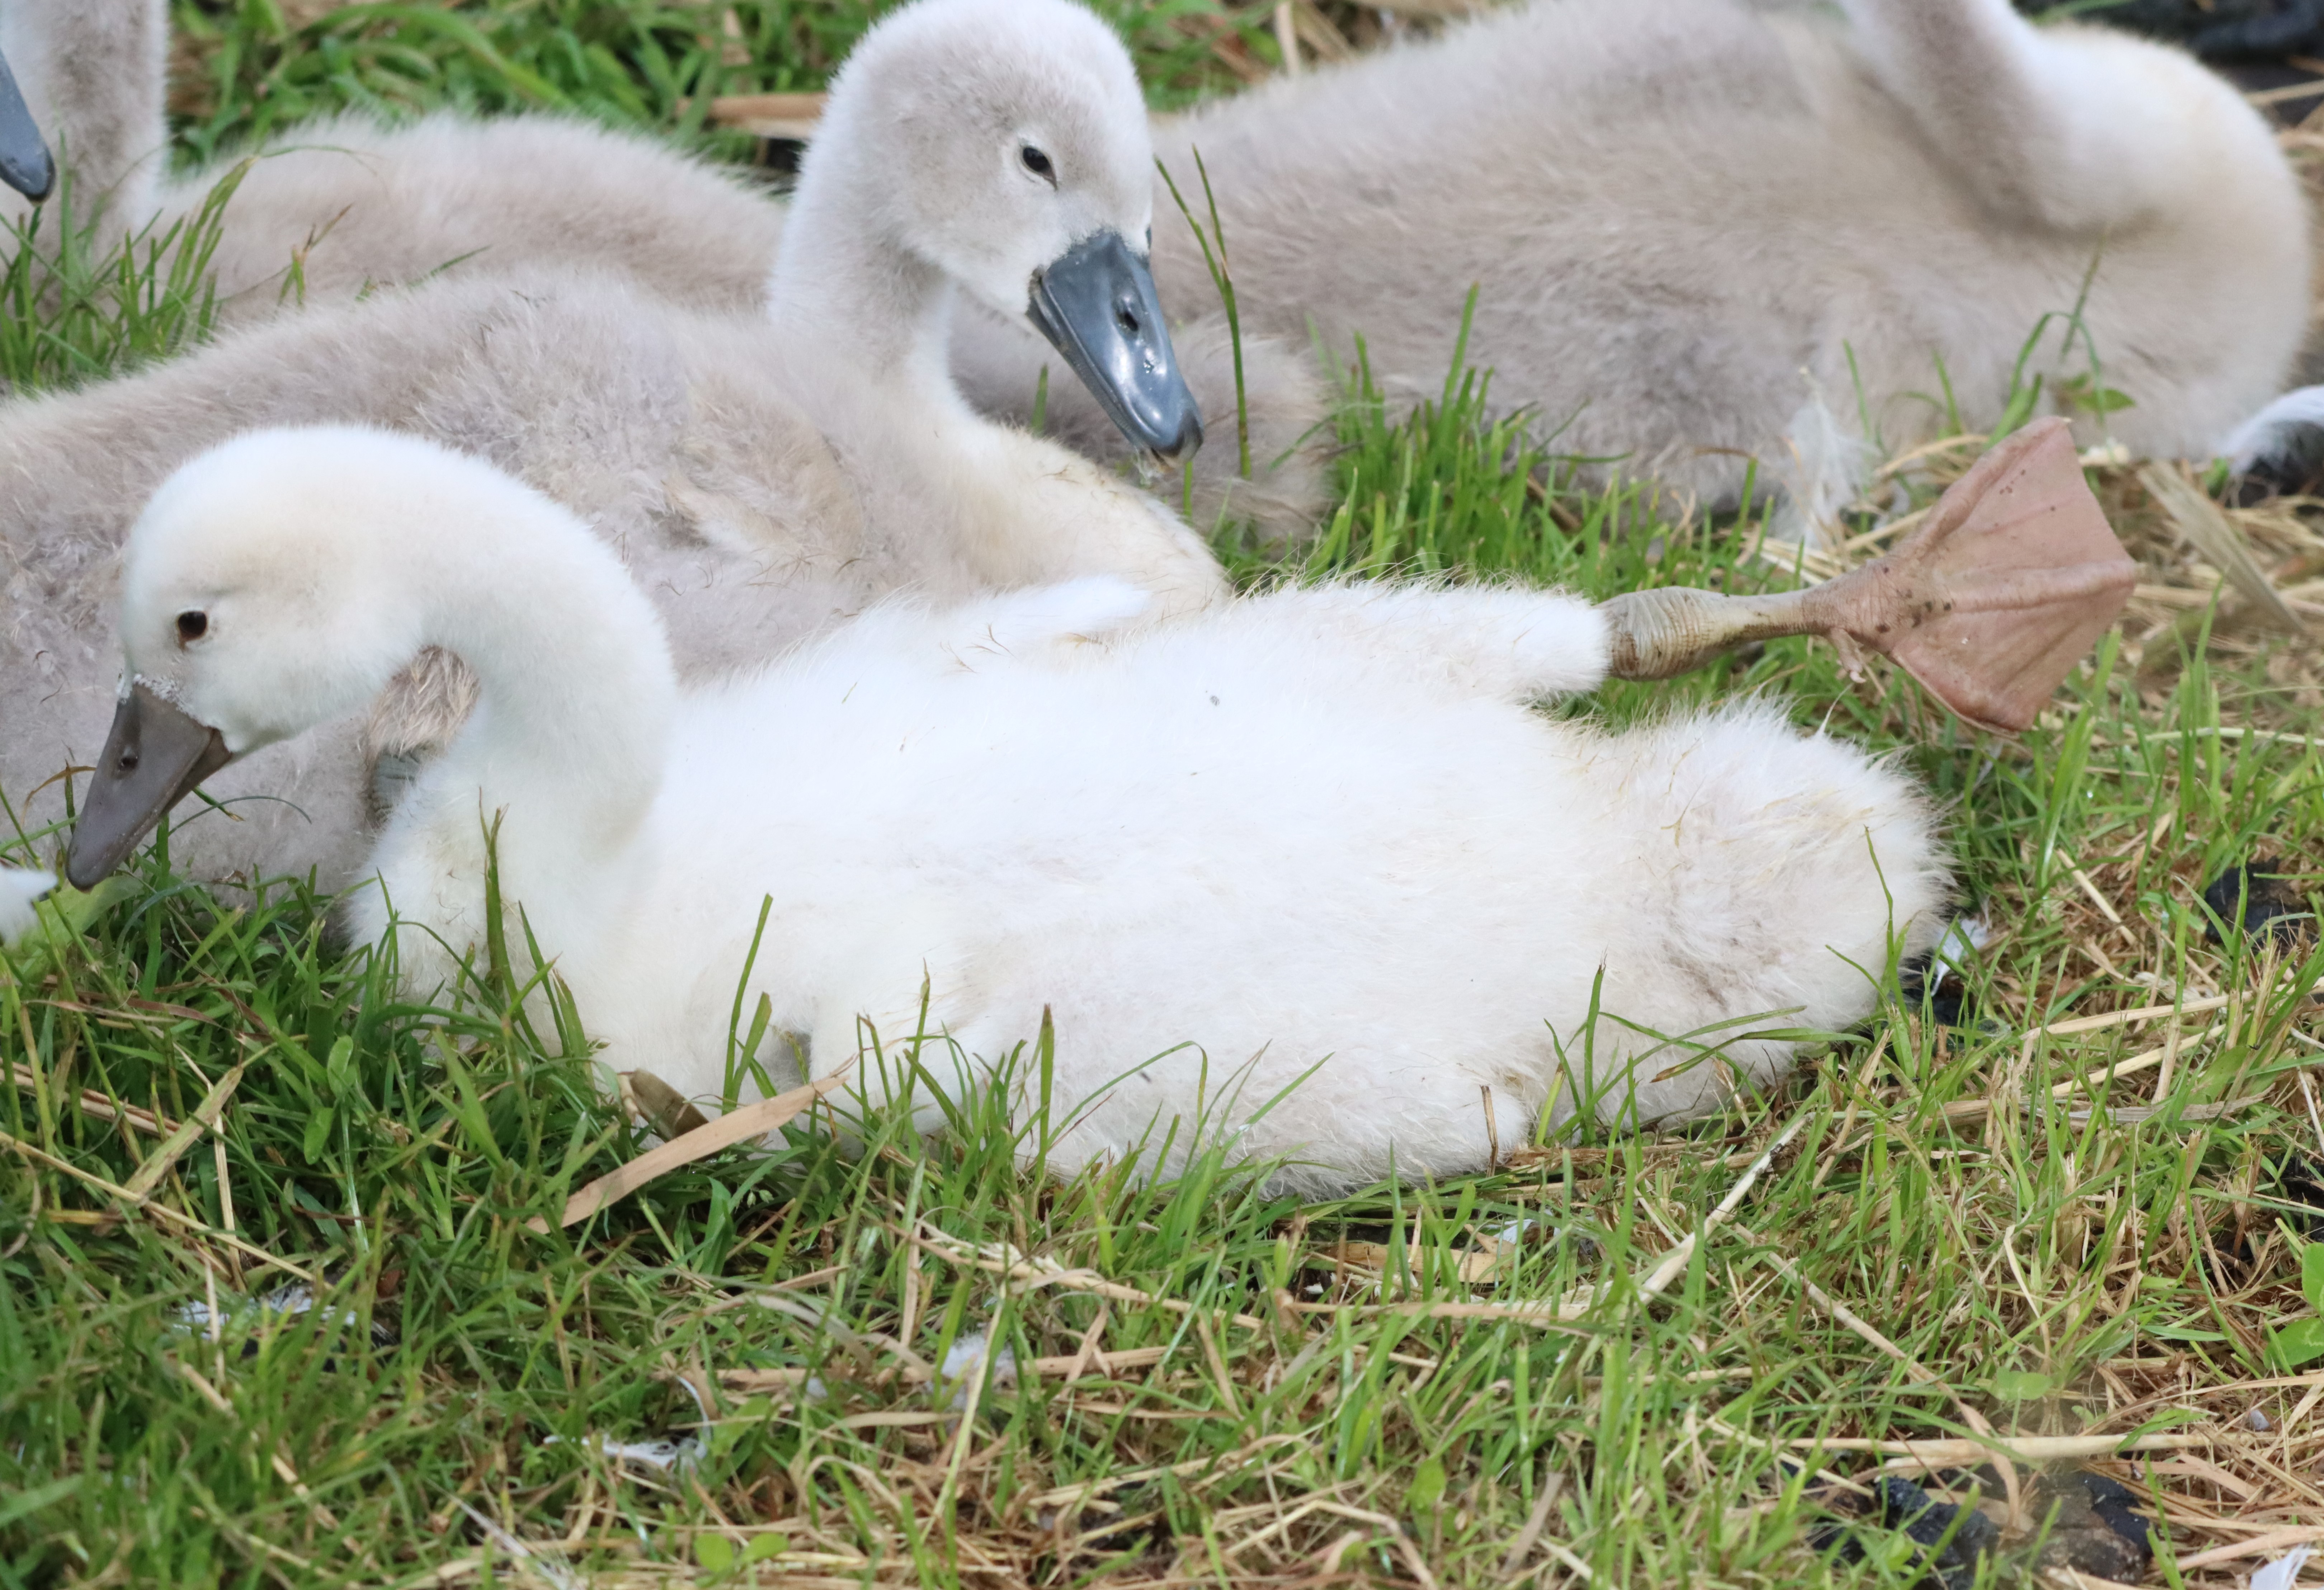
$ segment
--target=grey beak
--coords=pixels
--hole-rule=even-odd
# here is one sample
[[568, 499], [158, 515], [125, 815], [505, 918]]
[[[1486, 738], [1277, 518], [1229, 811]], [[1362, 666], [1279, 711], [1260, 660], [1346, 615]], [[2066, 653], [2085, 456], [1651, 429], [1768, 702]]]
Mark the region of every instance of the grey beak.
[[120, 702], [86, 800], [75, 825], [66, 859], [67, 878], [77, 889], [89, 889], [115, 869], [158, 825], [168, 811], [206, 778], [234, 759], [221, 736], [141, 685], [134, 685]]
[[54, 184], [56, 171], [52, 157], [4, 58], [0, 56], [0, 179], [36, 204], [47, 198]]
[[1033, 276], [1028, 313], [1128, 439], [1173, 463], [1198, 449], [1204, 437], [1200, 411], [1177, 367], [1148, 265], [1115, 231], [1094, 233]]

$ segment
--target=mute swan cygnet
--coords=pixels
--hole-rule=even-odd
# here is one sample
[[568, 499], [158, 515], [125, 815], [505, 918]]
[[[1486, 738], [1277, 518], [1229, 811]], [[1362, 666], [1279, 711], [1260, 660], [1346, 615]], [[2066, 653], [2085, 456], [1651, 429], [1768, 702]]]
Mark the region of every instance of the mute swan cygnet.
[[[1122, 47], [1089, 13], [1063, 0], [927, 0], [894, 14], [862, 41], [834, 87], [828, 128], [805, 165], [768, 313], [742, 317], [678, 309], [616, 281], [555, 275], [459, 280], [273, 323], [126, 381], [0, 409], [0, 535], [7, 602], [0, 610], [0, 789], [17, 799], [96, 749], [115, 681], [108, 620], [119, 538], [160, 480], [205, 447], [253, 427], [320, 419], [374, 423], [444, 439], [509, 467], [593, 521], [663, 607], [689, 673], [767, 657], [816, 626], [899, 587], [934, 600], [1102, 572], [1131, 580], [1176, 611], [1219, 600], [1226, 585], [1207, 545], [1159, 503], [1060, 446], [975, 416], [950, 385], [943, 361], [945, 310], [955, 290], [1042, 316], [1147, 446], [1176, 451], [1200, 437], [1137, 246], [1149, 222], [1150, 167], [1143, 108]], [[365, 730], [353, 720], [274, 767], [228, 776], [215, 793], [271, 795], [192, 825], [172, 853], [197, 878], [318, 869], [327, 887], [343, 883], [364, 851]], [[453, 690], [403, 691], [369, 732], [370, 749], [396, 753], [429, 745], [466, 709]], [[51, 786], [31, 820], [60, 816], [63, 791]]]
[[[2265, 122], [2231, 87], [2179, 51], [2090, 26], [2032, 27], [2003, 0], [1849, 0], [1826, 7], [1717, 0], [1541, 0], [1487, 12], [1438, 37], [1269, 84], [1157, 125], [1157, 153], [1185, 189], [1200, 152], [1222, 211], [1244, 326], [1295, 338], [1315, 327], [1336, 359], [1363, 339], [1374, 376], [1398, 406], [1440, 392], [1471, 286], [1479, 292], [1469, 350], [1502, 409], [1531, 408], [1563, 452], [1607, 458], [1711, 499], [1732, 499], [1755, 458], [1761, 484], [1821, 450], [1812, 421], [1828, 408], [1843, 431], [1831, 469], [1850, 464], [1868, 419], [1891, 448], [1947, 431], [1946, 383], [1969, 430], [1996, 420], [2022, 347], [2044, 314], [2060, 314], [2027, 372], [2057, 385], [2089, 375], [2092, 343], [2107, 384], [2135, 400], [2106, 427], [2135, 452], [2208, 458], [2234, 427], [2282, 390], [2309, 314], [2310, 246], [2301, 190]], [[964, 317], [954, 347], [965, 390], [1004, 402], [1021, 389], [1038, 345], [993, 317]], [[1155, 271], [1172, 312], [1185, 313], [1211, 290], [1195, 242], [1182, 223], [1157, 226]], [[2088, 280], [2085, 342], [2061, 354], [2061, 333]]]
[[[743, 315], [763, 310], [785, 213], [772, 195], [656, 140], [545, 113], [481, 121], [443, 112], [392, 125], [355, 114], [289, 128], [258, 148], [223, 216], [215, 255], [222, 327], [247, 326], [298, 308], [344, 305], [388, 285], [547, 271], [602, 271], [643, 294], [694, 310]], [[101, 204], [104, 239], [149, 226], [155, 236], [198, 208], [241, 153], [174, 178], [164, 174], [170, 143], [164, 112], [168, 0], [5, 0], [0, 6], [0, 56], [15, 69], [37, 124], [0, 108], [0, 180], [11, 170], [10, 151], [45, 161], [38, 128], [53, 130], [78, 216]], [[1248, 336], [1243, 349], [1256, 420], [1254, 480], [1239, 479], [1234, 451], [1194, 455], [1192, 517], [1207, 526], [1227, 513], [1254, 519], [1275, 539], [1304, 530], [1322, 506], [1325, 486], [1320, 447], [1312, 437], [1325, 412], [1327, 394], [1305, 354], [1304, 330], [1296, 348]], [[1047, 363], [1048, 429], [1068, 446], [1114, 461], [1132, 455], [1100, 404], [1072, 380], [1055, 349], [1038, 343], [1010, 407], [1024, 411]], [[1215, 301], [1195, 298], [1177, 356], [1186, 383], [1208, 413], [1234, 412], [1235, 362]], [[0, 192], [0, 221], [22, 222], [31, 206]], [[457, 293], [436, 299], [439, 314], [458, 311]]]
[[[1110, 577], [988, 597], [949, 611], [889, 603], [756, 673], [681, 689], [651, 605], [571, 513], [482, 462], [406, 436], [324, 427], [245, 436], [185, 466], [157, 494], [128, 540], [121, 624], [127, 692], [73, 840], [68, 874], [85, 885], [112, 869], [169, 806], [226, 761], [353, 711], [425, 645], [456, 651], [481, 680], [482, 706], [389, 821], [353, 916], [361, 939], [394, 942], [414, 991], [433, 989], [484, 935], [484, 823], [496, 822], [500, 888], [569, 985], [614, 1064], [649, 1063], [684, 1094], [720, 1097], [738, 983], [824, 1076], [857, 1056], [862, 1017], [894, 1054], [921, 1011], [970, 1058], [1001, 1057], [1056, 1014], [1057, 1165], [1133, 1154], [1157, 1120], [1191, 1127], [1199, 1098], [1249, 1153], [1297, 1157], [1307, 1187], [1482, 1167], [1491, 1130], [1513, 1144], [1574, 1093], [1609, 1117], [1651, 1120], [1713, 1107], [1731, 1085], [1780, 1074], [1793, 1052], [1768, 1029], [1844, 1027], [1868, 1014], [1889, 955], [1932, 942], [1948, 884], [1929, 808], [1904, 775], [1753, 704], [1615, 735], [1530, 712], [1532, 699], [1592, 687], [1608, 669], [1608, 620], [1563, 593], [1421, 586], [1287, 588], [1160, 626], [1136, 623], [1152, 598]], [[1322, 1069], [1269, 1113], [1259, 1107], [1319, 1062]]]
[[[2089, 27], [2032, 28], [2002, 0], [1847, 0], [1836, 12], [1729, 0], [1535, 0], [1412, 45], [1271, 85], [1161, 124], [1160, 152], [1185, 183], [1202, 152], [1224, 215], [1243, 316], [1257, 464], [1289, 453], [1286, 468], [1236, 492], [1270, 536], [1289, 534], [1322, 502], [1314, 456], [1293, 446], [1321, 416], [1321, 385], [1306, 354], [1312, 325], [1342, 358], [1360, 333], [1392, 402], [1438, 391], [1471, 284], [1480, 290], [1472, 356], [1495, 369], [1498, 401], [1536, 409], [1564, 446], [1719, 499], [1734, 495], [1748, 467], [1844, 492], [1864, 418], [1895, 447], [1948, 421], [1933, 395], [1949, 384], [1972, 429], [1991, 422], [2035, 322], [2080, 302], [2107, 383], [2136, 400], [2108, 427], [2138, 452], [2206, 457], [2282, 387], [2304, 330], [2309, 255], [2299, 187], [2263, 122], [2231, 88], [2178, 51]], [[779, 209], [654, 145], [543, 117], [480, 124], [434, 116], [405, 130], [344, 121], [285, 135], [300, 152], [261, 162], [234, 206], [226, 280], [262, 281], [343, 211], [306, 262], [309, 292], [329, 297], [428, 272], [482, 247], [464, 269], [601, 262], [683, 302], [735, 307], [755, 293], [780, 238]], [[0, 34], [37, 113], [59, 125], [86, 185], [150, 192], [161, 136], [161, 0], [109, 7], [10, 0]], [[1195, 391], [1214, 418], [1231, 401], [1231, 360], [1206, 271], [1176, 207], [1160, 197], [1157, 271]], [[1016, 319], [972, 308], [955, 321], [953, 356], [963, 390], [988, 412], [1026, 416], [1048, 350]], [[1065, 381], [1052, 383], [1048, 423], [1063, 440], [1103, 456], [1123, 448], [1098, 406]], [[2069, 381], [2088, 374], [2089, 345], [2051, 339], [2028, 372]], [[1220, 449], [1196, 459], [1202, 518], [1216, 515], [1235, 460]], [[238, 297], [230, 314], [270, 313], [272, 292]], [[173, 188], [181, 208], [205, 179]]]
[[[1469, 287], [1480, 289], [1471, 356], [1494, 369], [1497, 401], [1535, 409], [1565, 447], [1717, 499], [1733, 496], [1748, 469], [1844, 496], [1867, 418], [1894, 448], [1950, 422], [1936, 397], [1949, 384], [1970, 428], [1991, 423], [2036, 321], [2080, 301], [2107, 383], [2136, 400], [2107, 427], [2138, 452], [2206, 457], [2282, 385], [2304, 330], [2309, 255], [2299, 188], [2263, 121], [2228, 87], [2178, 51], [2089, 27], [2032, 28], [2001, 0], [1850, 0], [1835, 10], [1724, 0], [1535, 0], [1418, 43], [1274, 84], [1161, 124], [1160, 152], [1184, 185], [1201, 150], [1221, 199], [1243, 314], [1258, 483], [1237, 487], [1226, 449], [1196, 459], [1199, 517], [1208, 523], [1230, 493], [1277, 539], [1304, 526], [1323, 501], [1309, 436], [1323, 408], [1308, 335], [1320, 327], [1337, 362], [1360, 334], [1392, 402], [1439, 391]], [[435, 117], [397, 131], [344, 122], [285, 135], [300, 152], [261, 162], [233, 207], [227, 283], [272, 280], [291, 250], [345, 212], [306, 260], [309, 293], [328, 297], [427, 272], [482, 247], [462, 268], [604, 263], [681, 302], [735, 306], [755, 292], [780, 237], [777, 207], [653, 145], [542, 117], [481, 124]], [[115, 11], [50, 0], [11, 0], [0, 33], [38, 110], [46, 61], [112, 62], [115, 90], [88, 64], [57, 109], [99, 182], [161, 142], [158, 0]], [[1194, 389], [1214, 418], [1232, 401], [1231, 360], [1206, 268], [1157, 183], [1157, 272]], [[1028, 415], [1040, 368], [1057, 360], [1017, 317], [971, 308], [956, 318], [952, 357], [964, 391], [988, 412]], [[1098, 405], [1057, 380], [1047, 418], [1059, 438], [1102, 457], [1124, 449]], [[2056, 326], [2028, 372], [2070, 382], [2089, 373], [2089, 344], [2061, 352]], [[234, 315], [271, 313], [274, 293], [237, 298]]]

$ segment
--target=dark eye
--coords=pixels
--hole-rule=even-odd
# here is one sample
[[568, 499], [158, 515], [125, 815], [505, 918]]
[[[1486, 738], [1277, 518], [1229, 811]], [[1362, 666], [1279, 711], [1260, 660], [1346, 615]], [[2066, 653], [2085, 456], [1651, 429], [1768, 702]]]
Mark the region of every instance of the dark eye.
[[188, 611], [177, 615], [176, 623], [179, 639], [181, 645], [198, 640], [207, 633], [208, 623], [207, 614], [199, 611]]
[[1044, 151], [1028, 143], [1020, 148], [1020, 160], [1025, 169], [1055, 186], [1056, 178], [1053, 163]]

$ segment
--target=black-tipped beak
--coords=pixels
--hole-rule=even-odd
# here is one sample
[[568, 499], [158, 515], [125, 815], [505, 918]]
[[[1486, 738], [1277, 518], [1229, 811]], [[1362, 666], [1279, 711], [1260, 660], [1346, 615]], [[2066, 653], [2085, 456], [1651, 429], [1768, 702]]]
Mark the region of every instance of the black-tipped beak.
[[120, 702], [86, 801], [75, 825], [66, 859], [67, 878], [76, 888], [89, 889], [115, 869], [159, 823], [171, 807], [233, 758], [221, 736], [141, 685], [134, 685]]
[[56, 173], [53, 159], [4, 58], [0, 56], [0, 179], [36, 204], [46, 198], [53, 187]]
[[1034, 275], [1028, 312], [1128, 439], [1173, 463], [1198, 449], [1204, 437], [1200, 411], [1177, 366], [1148, 263], [1115, 231], [1093, 234]]

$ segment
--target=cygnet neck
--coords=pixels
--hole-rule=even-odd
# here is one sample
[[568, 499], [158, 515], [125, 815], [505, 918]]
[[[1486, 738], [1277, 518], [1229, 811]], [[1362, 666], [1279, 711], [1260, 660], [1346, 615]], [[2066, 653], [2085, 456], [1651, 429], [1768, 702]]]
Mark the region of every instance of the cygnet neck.
[[444, 776], [481, 789], [484, 809], [520, 808], [530, 845], [569, 843], [586, 857], [622, 845], [633, 834], [659, 787], [678, 691], [667, 643], [650, 605], [613, 556], [567, 513], [510, 483], [482, 481], [431, 492], [433, 514], [414, 519], [410, 560], [427, 639], [465, 660], [480, 682], [479, 707], [443, 760]]
[[827, 115], [791, 199], [769, 293], [769, 313], [786, 335], [806, 344], [825, 344], [839, 351], [854, 374], [875, 383], [904, 383], [935, 394], [953, 393], [947, 354], [953, 284], [943, 270], [914, 251], [880, 214], [881, 162], [850, 117]]

